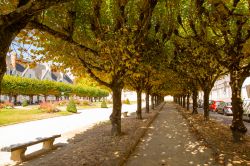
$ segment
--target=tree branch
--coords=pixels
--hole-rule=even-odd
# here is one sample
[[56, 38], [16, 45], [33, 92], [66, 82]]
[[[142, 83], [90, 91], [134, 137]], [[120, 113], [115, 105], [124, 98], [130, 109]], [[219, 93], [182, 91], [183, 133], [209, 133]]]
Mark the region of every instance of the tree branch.
[[70, 43], [79, 48], [92, 53], [96, 55], [99, 53], [95, 50], [87, 47], [74, 41], [71, 36], [69, 36], [61, 32], [56, 31], [52, 29], [47, 26], [42, 24], [35, 21], [31, 21], [31, 23], [30, 21], [27, 27], [28, 28], [38, 29], [44, 31], [57, 38], [59, 38]]
[[4, 15], [0, 15], [0, 26], [1, 30], [2, 28], [4, 29], [8, 27], [18, 21], [24, 17], [28, 17], [32, 16], [41, 11], [47, 9], [52, 6], [71, 1], [72, 0], [52, 0], [54, 1], [48, 0], [31, 0], [23, 5], [22, 5], [12, 12], [8, 14]]
[[89, 67], [85, 61], [81, 58], [80, 57], [77, 53], [76, 54], [78, 58], [86, 69], [86, 72], [94, 79], [99, 83], [107, 87], [112, 88], [112, 84], [106, 82], [102, 80], [93, 73], [93, 72]]

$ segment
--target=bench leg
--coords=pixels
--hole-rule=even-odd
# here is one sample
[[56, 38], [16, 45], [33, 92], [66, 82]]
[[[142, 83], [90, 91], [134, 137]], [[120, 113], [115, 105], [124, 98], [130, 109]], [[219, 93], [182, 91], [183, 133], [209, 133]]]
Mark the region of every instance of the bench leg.
[[43, 144], [43, 149], [50, 150], [54, 149], [53, 148], [53, 144], [55, 139], [49, 139], [51, 140], [44, 141]]
[[11, 159], [15, 161], [20, 161], [21, 162], [25, 160], [25, 152], [27, 148], [21, 148], [23, 149], [18, 149], [14, 151], [11, 152]]

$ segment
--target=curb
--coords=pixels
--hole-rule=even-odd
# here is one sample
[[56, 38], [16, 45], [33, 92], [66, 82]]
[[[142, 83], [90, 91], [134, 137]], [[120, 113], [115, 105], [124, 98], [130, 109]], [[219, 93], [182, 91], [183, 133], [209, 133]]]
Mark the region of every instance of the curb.
[[145, 126], [143, 126], [136, 130], [134, 135], [136, 135], [136, 133], [140, 133], [138, 134], [139, 136], [134, 138], [131, 142], [132, 142], [129, 146], [128, 150], [124, 153], [122, 158], [118, 163], [117, 165], [119, 166], [123, 166], [126, 162], [130, 156], [134, 151], [141, 139], [145, 134], [149, 127], [156, 118], [157, 117], [159, 113], [163, 108], [166, 103], [165, 101], [156, 112], [153, 116], [152, 118], [147, 121]]

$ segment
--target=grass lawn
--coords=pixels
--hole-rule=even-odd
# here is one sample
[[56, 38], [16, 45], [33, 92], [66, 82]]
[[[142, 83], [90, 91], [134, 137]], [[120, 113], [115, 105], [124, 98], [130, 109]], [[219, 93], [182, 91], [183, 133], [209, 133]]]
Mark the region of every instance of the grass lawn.
[[37, 109], [28, 110], [12, 109], [0, 109], [0, 126], [13, 124], [17, 123], [30, 121], [35, 120], [44, 119], [53, 117], [69, 115], [73, 113], [63, 111], [55, 113], [47, 113], [41, 110]]

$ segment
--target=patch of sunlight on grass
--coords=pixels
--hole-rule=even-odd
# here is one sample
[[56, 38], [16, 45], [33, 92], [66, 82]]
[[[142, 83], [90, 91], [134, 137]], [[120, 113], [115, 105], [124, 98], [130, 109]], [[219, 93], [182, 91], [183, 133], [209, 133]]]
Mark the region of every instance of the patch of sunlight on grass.
[[0, 109], [0, 126], [9, 125], [24, 122], [30, 121], [43, 119], [60, 116], [71, 115], [72, 113], [64, 111], [62, 111], [54, 113], [47, 113], [39, 109], [23, 110], [25, 109], [19, 110], [21, 109]]

